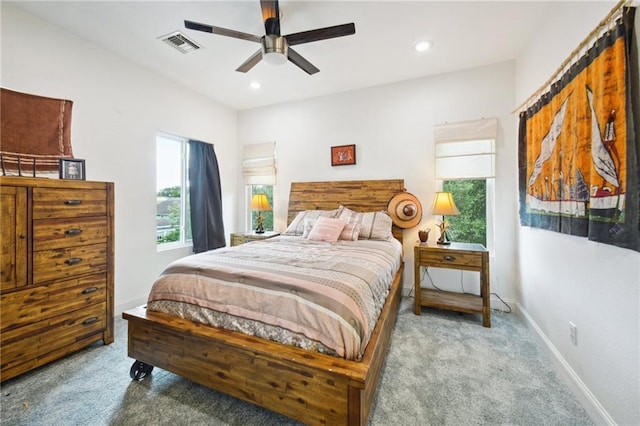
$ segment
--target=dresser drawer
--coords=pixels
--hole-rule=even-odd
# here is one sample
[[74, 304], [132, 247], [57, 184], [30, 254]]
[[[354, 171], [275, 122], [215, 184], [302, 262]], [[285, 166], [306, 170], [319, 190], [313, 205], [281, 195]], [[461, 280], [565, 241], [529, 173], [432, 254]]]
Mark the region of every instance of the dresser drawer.
[[102, 243], [106, 242], [108, 236], [107, 217], [89, 217], [87, 218], [48, 219], [35, 220], [33, 226], [33, 250], [36, 251]]
[[448, 252], [445, 250], [440, 251], [432, 250], [427, 251], [421, 250], [420, 253], [420, 263], [423, 264], [435, 267], [439, 267], [448, 268], [452, 265], [476, 268], [481, 269], [482, 267], [482, 255], [470, 253], [462, 253], [458, 251], [454, 252]]
[[45, 356], [49, 353], [87, 337], [102, 332], [106, 327], [106, 302], [95, 305], [24, 326], [20, 328], [2, 333], [0, 353], [2, 362], [2, 371], [29, 360]]
[[82, 274], [102, 272], [107, 270], [107, 244], [95, 244], [93, 245], [38, 251], [33, 253], [33, 282], [36, 284], [56, 279], [63, 279]]
[[3, 332], [34, 322], [37, 322], [68, 312], [106, 301], [106, 273], [102, 273], [71, 280], [34, 287], [14, 292], [3, 294], [1, 299], [0, 326]]
[[107, 195], [106, 190], [101, 190], [45, 188], [33, 188], [33, 219], [40, 219], [90, 216], [106, 216], [107, 212]]

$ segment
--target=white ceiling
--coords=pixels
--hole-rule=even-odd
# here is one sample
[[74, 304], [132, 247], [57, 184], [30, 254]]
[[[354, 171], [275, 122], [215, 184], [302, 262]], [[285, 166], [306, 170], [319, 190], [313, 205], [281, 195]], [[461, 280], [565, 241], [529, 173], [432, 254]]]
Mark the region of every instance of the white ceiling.
[[[235, 109], [244, 109], [324, 95], [474, 67], [514, 59], [534, 34], [535, 25], [549, 9], [550, 2], [496, 1], [324, 1], [280, 0], [282, 35], [340, 24], [355, 22], [356, 35], [294, 46], [295, 50], [321, 70], [311, 77], [290, 62], [281, 66], [273, 66], [262, 61], [246, 74], [235, 72], [236, 68], [260, 47], [258, 43], [184, 29], [185, 19], [258, 35], [264, 35], [259, 0], [230, 1], [67, 1], [20, 1], [11, 3], [29, 13], [65, 29], [138, 64]], [[205, 48], [185, 55], [157, 39], [178, 29]], [[433, 47], [421, 55], [413, 50], [414, 43], [421, 39], [431, 39]], [[262, 84], [258, 91], [248, 87], [253, 80]]]

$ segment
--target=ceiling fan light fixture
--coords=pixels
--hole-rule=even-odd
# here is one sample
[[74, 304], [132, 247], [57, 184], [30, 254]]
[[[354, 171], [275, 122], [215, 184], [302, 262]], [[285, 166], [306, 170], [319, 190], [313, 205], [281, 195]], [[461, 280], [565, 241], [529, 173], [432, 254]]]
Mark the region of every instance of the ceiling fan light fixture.
[[262, 50], [262, 58], [268, 63], [272, 65], [282, 65], [287, 62], [288, 54], [288, 46], [286, 38], [273, 35], [267, 35], [263, 37]]
[[414, 49], [418, 52], [423, 52], [427, 50], [431, 47], [433, 43], [431, 41], [427, 40], [417, 42], [414, 46]]

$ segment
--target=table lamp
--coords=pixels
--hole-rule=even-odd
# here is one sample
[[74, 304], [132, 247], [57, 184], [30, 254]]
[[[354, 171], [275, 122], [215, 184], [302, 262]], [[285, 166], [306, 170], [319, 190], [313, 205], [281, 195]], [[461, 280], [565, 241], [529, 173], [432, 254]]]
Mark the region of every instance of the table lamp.
[[438, 226], [440, 230], [440, 235], [437, 244], [444, 245], [450, 244], [447, 232], [449, 226], [445, 219], [445, 216], [458, 215], [459, 211], [454, 202], [452, 194], [449, 192], [436, 192], [433, 204], [430, 212], [434, 215], [442, 215], [442, 222]]
[[258, 215], [256, 219], [257, 225], [255, 232], [257, 234], [261, 234], [265, 232], [263, 226], [263, 218], [261, 212], [271, 210], [266, 194], [255, 194], [252, 196], [250, 210], [253, 211], [257, 211]]

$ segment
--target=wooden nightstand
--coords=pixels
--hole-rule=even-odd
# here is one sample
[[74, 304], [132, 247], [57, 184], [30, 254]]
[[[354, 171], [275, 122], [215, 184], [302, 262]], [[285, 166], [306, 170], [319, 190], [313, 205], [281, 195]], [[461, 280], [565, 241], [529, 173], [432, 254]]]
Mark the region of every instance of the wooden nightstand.
[[266, 231], [261, 234], [257, 234], [254, 232], [249, 232], [231, 233], [230, 238], [230, 245], [235, 246], [246, 243], [252, 241], [261, 240], [274, 237], [281, 234], [278, 232], [270, 231]]
[[[414, 314], [420, 315], [422, 306], [468, 313], [481, 313], [483, 317], [483, 327], [491, 327], [490, 312], [489, 257], [489, 253], [482, 244], [452, 243], [448, 245], [440, 245], [428, 242], [416, 244], [414, 248], [415, 290], [415, 299]], [[466, 294], [422, 288], [420, 284], [420, 266], [476, 271], [480, 272], [480, 295]]]

